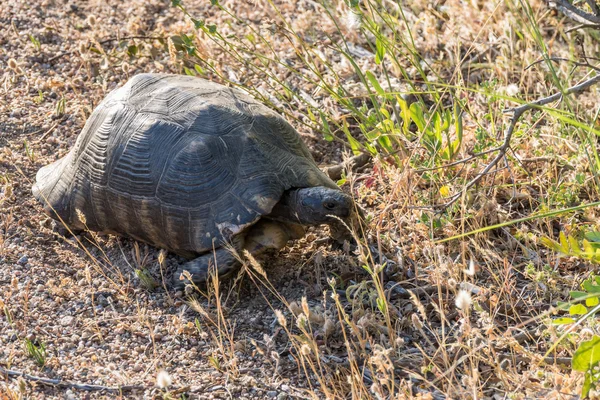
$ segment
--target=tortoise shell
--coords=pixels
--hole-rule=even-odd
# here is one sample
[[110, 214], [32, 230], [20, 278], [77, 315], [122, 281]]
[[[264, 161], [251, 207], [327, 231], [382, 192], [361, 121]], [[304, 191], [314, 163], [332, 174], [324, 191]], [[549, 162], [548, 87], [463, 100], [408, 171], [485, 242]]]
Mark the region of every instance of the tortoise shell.
[[[45, 205], [46, 212], [61, 219], [72, 228], [123, 234], [187, 256], [205, 252], [219, 246], [269, 213], [287, 189], [320, 186], [338, 188], [316, 165], [306, 146], [292, 126], [270, 109], [240, 91], [195, 77], [163, 74], [141, 74], [132, 78], [122, 87], [111, 92], [93, 112], [71, 151], [64, 157], [41, 169], [37, 174], [33, 192], [35, 197]], [[85, 226], [78, 216], [78, 209], [85, 217]]]

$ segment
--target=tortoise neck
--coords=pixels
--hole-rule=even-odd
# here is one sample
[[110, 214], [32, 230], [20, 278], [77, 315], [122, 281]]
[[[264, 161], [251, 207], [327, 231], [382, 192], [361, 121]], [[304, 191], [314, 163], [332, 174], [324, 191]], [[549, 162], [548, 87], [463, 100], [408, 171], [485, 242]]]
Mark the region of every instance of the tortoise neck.
[[278, 221], [300, 224], [304, 224], [306, 223], [298, 211], [299, 197], [299, 189], [289, 189], [284, 192], [280, 200], [273, 208], [271, 212], [267, 217]]

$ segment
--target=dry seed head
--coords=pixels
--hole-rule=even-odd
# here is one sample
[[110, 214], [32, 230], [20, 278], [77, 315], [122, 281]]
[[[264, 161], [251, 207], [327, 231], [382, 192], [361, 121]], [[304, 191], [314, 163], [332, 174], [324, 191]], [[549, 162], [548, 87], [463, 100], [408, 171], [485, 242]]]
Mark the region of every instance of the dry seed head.
[[14, 58], [12, 58], [8, 60], [8, 64], [9, 68], [16, 71], [18, 69], [18, 65]]
[[260, 264], [249, 251], [245, 250], [243, 251], [244, 255], [249, 262], [253, 269], [263, 277], [263, 278], [267, 279], [267, 275], [266, 273]]
[[306, 296], [303, 296], [301, 300], [301, 302], [303, 313], [307, 316], [311, 315], [310, 314], [310, 309], [308, 305]]
[[307, 325], [308, 321], [308, 319], [306, 315], [302, 313], [297, 316], [296, 323], [297, 327], [301, 329], [305, 329]]
[[409, 295], [410, 293], [411, 300], [415, 305], [421, 316], [424, 320], [427, 320], [427, 315], [425, 309], [425, 308], [419, 299], [413, 292], [409, 290]]
[[333, 291], [335, 292], [332, 292], [331, 297], [336, 303], [339, 299], [339, 296], [337, 292]]
[[303, 344], [301, 347], [300, 351], [302, 355], [306, 356], [310, 355], [312, 351], [309, 345], [307, 344]]
[[294, 316], [297, 316], [302, 313], [302, 309], [301, 308], [298, 304], [297, 302], [293, 301], [289, 306], [290, 311], [292, 312]]
[[333, 288], [334, 288], [336, 283], [336, 279], [334, 277], [331, 277], [327, 278], [328, 285]]
[[158, 257], [158, 261], [161, 266], [164, 264], [166, 257], [166, 252], [163, 248], [159, 253]]
[[476, 271], [475, 268], [475, 264], [473, 260], [469, 260], [469, 264], [468, 269], [463, 270], [464, 273], [469, 276], [475, 276]]
[[78, 47], [78, 52], [81, 54], [79, 55], [84, 55], [87, 51], [87, 47], [85, 43], [81, 42]]
[[448, 287], [454, 289], [452, 288], [456, 288], [457, 284], [457, 281], [453, 278], [449, 278], [448, 281]]
[[275, 314], [278, 322], [282, 327], [286, 327], [287, 325], [286, 319], [285, 318], [283, 314], [280, 310], [275, 310]]
[[455, 301], [456, 307], [463, 311], [463, 312], [467, 312], [469, 309], [471, 305], [472, 301], [471, 294], [468, 292], [464, 290], [460, 290], [457, 296]]
[[92, 14], [91, 14], [87, 17], [86, 21], [91, 28], [93, 28], [96, 24], [97, 21], [95, 16]]
[[350, 9], [351, 10], [348, 10], [345, 17], [345, 21], [348, 29], [353, 30], [357, 30], [360, 28], [361, 24], [361, 15]]
[[421, 330], [423, 326], [422, 323], [417, 314], [413, 313], [411, 316], [411, 321], [413, 325], [413, 328], [417, 330]]
[[174, 43], [170, 37], [167, 40], [169, 55], [171, 61], [176, 62], [177, 58], [177, 51], [175, 47]]
[[377, 400], [383, 400], [384, 398], [382, 395], [383, 390], [381, 386], [378, 382], [374, 382], [369, 389], [372, 394], [374, 395]]
[[159, 388], [166, 388], [172, 384], [172, 380], [168, 373], [164, 370], [160, 370], [157, 375], [156, 379], [156, 383]]
[[130, 65], [128, 63], [124, 62], [121, 67], [123, 72], [126, 74], [128, 74], [130, 70]]
[[329, 336], [335, 332], [336, 326], [335, 322], [328, 318], [326, 318], [323, 326], [323, 330], [324, 334], [326, 337]]
[[505, 89], [505, 91], [507, 95], [513, 97], [520, 93], [519, 92], [520, 90], [518, 85], [514, 84], [509, 84]]
[[78, 219], [82, 224], [86, 225], [87, 220], [84, 214], [80, 209], [76, 209], [76, 214]]
[[19, 377], [17, 381], [17, 386], [20, 393], [25, 394], [27, 393], [27, 385], [25, 380], [21, 377]]
[[210, 316], [204, 308], [197, 299], [193, 299], [188, 302], [188, 304], [191, 309], [195, 311], [205, 318], [210, 319]]
[[588, 328], [584, 328], [580, 331], [580, 335], [585, 338], [591, 338], [594, 336], [594, 332], [592, 329]]
[[179, 280], [183, 280], [187, 279], [188, 281], [192, 281], [192, 277], [189, 271], [185, 270], [180, 274], [179, 279]]
[[373, 353], [370, 359], [371, 363], [375, 365], [380, 372], [388, 372], [393, 369], [393, 365], [389, 357], [394, 350], [390, 348], [388, 349], [376, 343], [373, 347]]

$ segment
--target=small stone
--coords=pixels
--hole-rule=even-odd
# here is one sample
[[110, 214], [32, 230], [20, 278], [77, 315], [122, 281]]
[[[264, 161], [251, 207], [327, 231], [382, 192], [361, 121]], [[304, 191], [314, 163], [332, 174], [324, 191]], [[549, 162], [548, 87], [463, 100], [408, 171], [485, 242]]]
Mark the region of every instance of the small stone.
[[26, 256], [22, 256], [17, 262], [18, 264], [23, 266], [27, 264], [28, 262], [28, 257]]
[[60, 324], [63, 326], [67, 326], [72, 325], [74, 321], [74, 317], [72, 316], [65, 316], [60, 319]]
[[268, 390], [267, 395], [269, 398], [273, 398], [277, 397], [278, 394], [277, 391], [269, 391]]

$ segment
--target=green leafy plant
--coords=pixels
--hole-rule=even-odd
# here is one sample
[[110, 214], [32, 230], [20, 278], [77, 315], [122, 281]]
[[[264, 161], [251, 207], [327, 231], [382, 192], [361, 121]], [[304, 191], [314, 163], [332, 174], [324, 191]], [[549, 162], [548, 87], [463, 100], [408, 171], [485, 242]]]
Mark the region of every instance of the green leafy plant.
[[40, 51], [41, 47], [41, 44], [39, 40], [34, 36], [30, 34], [29, 36], [30, 40], [34, 47], [36, 51]]
[[35, 343], [27, 338], [23, 340], [26, 353], [32, 358], [34, 359], [38, 366], [43, 367], [46, 362], [46, 347], [43, 342]]
[[[595, 316], [600, 309], [600, 276], [592, 276], [581, 283], [581, 291], [571, 291], [570, 295], [573, 300], [570, 302], [558, 302], [558, 308], [564, 310], [568, 310], [570, 317], [563, 317], [552, 320], [555, 325], [571, 324], [576, 323], [585, 318], [589, 318]], [[581, 342], [572, 357], [572, 370], [579, 371], [585, 373], [585, 378], [581, 394], [582, 398], [586, 398], [591, 389], [596, 389], [598, 382], [600, 382], [600, 337], [595, 335], [592, 339], [588, 341]]]
[[[461, 112], [459, 107], [455, 105], [454, 110], [450, 111], [449, 109], [441, 110], [435, 110], [429, 113], [420, 102], [415, 102], [409, 106], [408, 113], [410, 118], [416, 125], [421, 136], [421, 144], [427, 149], [430, 156], [437, 157], [445, 162], [453, 159], [459, 150], [462, 143], [463, 129]], [[450, 133], [450, 125], [454, 125], [457, 137], [453, 139]], [[406, 119], [403, 125], [407, 126]]]
[[558, 242], [547, 237], [542, 237], [541, 242], [546, 246], [557, 252], [567, 256], [572, 256], [587, 260], [596, 263], [600, 263], [600, 232], [585, 232], [584, 239], [580, 241], [575, 236], [567, 235], [564, 232], [560, 232]]
[[586, 399], [592, 389], [596, 390], [600, 381], [600, 336], [594, 335], [591, 340], [582, 342], [574, 354], [572, 360], [572, 366], [573, 370], [583, 372], [585, 373], [585, 379], [582, 388], [581, 397]]
[[31, 149], [27, 140], [24, 140], [23, 143], [23, 147], [28, 158], [32, 163], [35, 162], [35, 155], [33, 149]]
[[560, 310], [567, 310], [572, 317], [563, 317], [554, 320], [553, 323], [558, 325], [563, 324], [568, 324], [577, 322], [578, 316], [592, 317], [594, 315], [599, 311], [600, 299], [600, 276], [592, 276], [581, 283], [581, 291], [570, 291], [569, 294], [572, 299], [572, 302], [558, 302], [557, 305]]
[[140, 281], [141, 285], [149, 291], [153, 291], [155, 289], [159, 286], [159, 284], [146, 268], [137, 268], [136, 270], [135, 268], [135, 273], [138, 278]]
[[60, 97], [62, 98], [58, 100], [55, 109], [55, 115], [56, 117], [60, 117], [64, 115], [66, 107], [66, 100], [63, 95], [63, 97]]
[[35, 97], [34, 100], [37, 104], [41, 104], [44, 100], [44, 96], [42, 91], [39, 88], [38, 90], [38, 96]]

